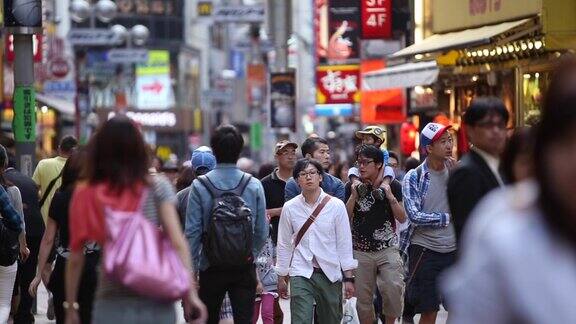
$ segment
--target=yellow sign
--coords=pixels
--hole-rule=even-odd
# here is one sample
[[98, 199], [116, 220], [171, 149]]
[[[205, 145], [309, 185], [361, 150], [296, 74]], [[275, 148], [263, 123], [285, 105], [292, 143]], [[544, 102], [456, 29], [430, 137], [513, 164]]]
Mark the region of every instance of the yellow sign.
[[200, 17], [204, 17], [211, 16], [212, 14], [213, 6], [211, 2], [204, 1], [200, 1], [197, 5], [197, 15]]
[[565, 0], [464, 0], [433, 0], [432, 5], [433, 33], [444, 33], [450, 31], [459, 30], [513, 20], [536, 15], [541, 13], [543, 6], [543, 1], [547, 3]]
[[138, 65], [136, 69], [136, 75], [140, 76], [145, 75], [155, 75], [170, 74], [170, 53], [165, 50], [149, 50], [148, 53], [148, 62]]

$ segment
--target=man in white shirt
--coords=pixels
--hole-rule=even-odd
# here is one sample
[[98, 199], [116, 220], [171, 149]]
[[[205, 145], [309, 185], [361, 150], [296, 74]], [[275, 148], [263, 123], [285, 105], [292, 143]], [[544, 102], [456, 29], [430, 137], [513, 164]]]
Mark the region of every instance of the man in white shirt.
[[285, 204], [280, 218], [277, 253], [278, 290], [282, 298], [288, 298], [288, 282], [291, 287], [291, 296], [290, 305], [292, 323], [312, 323], [314, 301], [317, 306], [318, 323], [340, 323], [342, 316], [342, 284], [343, 282], [347, 299], [354, 295], [354, 280], [353, 271], [357, 266], [357, 261], [353, 259], [351, 230], [345, 205], [341, 200], [333, 197], [326, 202], [299, 242], [295, 242], [300, 230], [314, 211], [323, 201], [327, 195], [320, 187], [323, 174], [322, 166], [314, 160], [304, 159], [298, 161], [292, 174], [303, 192]]
[[472, 101], [463, 118], [467, 134], [471, 144], [471, 151], [463, 157], [457, 168], [451, 172], [447, 186], [448, 198], [456, 235], [458, 242], [462, 240], [462, 231], [467, 222], [469, 216], [480, 200], [490, 191], [503, 185], [503, 181], [499, 171], [500, 157], [506, 145], [507, 126], [509, 115], [503, 101], [495, 97], [478, 97]]

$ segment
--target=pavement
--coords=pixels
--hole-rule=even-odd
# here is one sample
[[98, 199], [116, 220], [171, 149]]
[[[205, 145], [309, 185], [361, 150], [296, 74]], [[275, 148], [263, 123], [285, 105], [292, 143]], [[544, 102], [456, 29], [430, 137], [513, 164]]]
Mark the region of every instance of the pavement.
[[[38, 313], [35, 317], [35, 324], [51, 324], [56, 322], [54, 321], [48, 320], [46, 316], [46, 312], [48, 296], [48, 293], [44, 286], [41, 284], [38, 290], [38, 304], [37, 309]], [[284, 324], [290, 324], [290, 315], [289, 300], [280, 299], [280, 305], [284, 313]], [[445, 324], [447, 320], [448, 313], [442, 309], [438, 315], [436, 323], [439, 324]], [[176, 303], [175, 306], [177, 312], [178, 324], [182, 324], [185, 323], [179, 303]], [[221, 324], [227, 323], [234, 323], [231, 321], [222, 321]], [[415, 323], [418, 323], [418, 316], [415, 316]], [[260, 319], [257, 323], [263, 323]], [[400, 321], [396, 321], [396, 323], [401, 323]]]

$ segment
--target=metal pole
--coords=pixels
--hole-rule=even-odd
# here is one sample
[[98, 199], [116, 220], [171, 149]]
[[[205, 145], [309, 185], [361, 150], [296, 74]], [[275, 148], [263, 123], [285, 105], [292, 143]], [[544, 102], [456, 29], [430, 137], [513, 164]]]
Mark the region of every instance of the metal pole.
[[32, 176], [33, 168], [35, 163], [36, 131], [36, 125], [35, 96], [33, 84], [34, 83], [33, 42], [33, 34], [14, 34], [14, 50], [15, 54], [14, 69], [14, 81], [15, 87], [13, 99], [14, 101], [14, 114], [13, 129], [15, 137], [16, 159], [17, 165], [23, 174], [28, 176]]
[[292, 7], [292, 0], [268, 0], [268, 33], [274, 44], [276, 55], [274, 67], [274, 72], [286, 72], [288, 67], [288, 47], [287, 43], [291, 33]]

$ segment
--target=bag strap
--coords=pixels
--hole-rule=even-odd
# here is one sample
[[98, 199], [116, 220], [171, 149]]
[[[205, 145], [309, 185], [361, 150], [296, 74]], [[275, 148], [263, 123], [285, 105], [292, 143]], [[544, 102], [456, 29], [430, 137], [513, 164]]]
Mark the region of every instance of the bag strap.
[[293, 252], [291, 257], [290, 264], [291, 265], [294, 254], [295, 251], [297, 246], [298, 246], [304, 235], [315, 220], [318, 216], [319, 214], [331, 198], [331, 196], [330, 195], [326, 195], [315, 209], [313, 212], [302, 226], [298, 232], [295, 239], [294, 243]]
[[59, 178], [61, 178], [63, 170], [63, 168], [58, 175], [58, 176], [53, 179], [49, 184], [44, 193], [39, 203], [41, 209], [43, 205], [47, 199], [51, 191]]
[[250, 181], [252, 177], [251, 175], [244, 173], [237, 186], [229, 190], [223, 190], [216, 187], [206, 175], [199, 176], [198, 179], [205, 187], [209, 192], [213, 198], [219, 198], [227, 193], [231, 193], [238, 196], [242, 195]]

